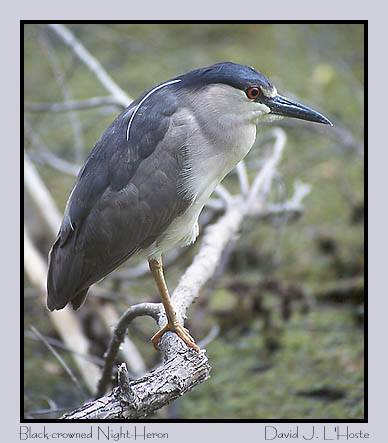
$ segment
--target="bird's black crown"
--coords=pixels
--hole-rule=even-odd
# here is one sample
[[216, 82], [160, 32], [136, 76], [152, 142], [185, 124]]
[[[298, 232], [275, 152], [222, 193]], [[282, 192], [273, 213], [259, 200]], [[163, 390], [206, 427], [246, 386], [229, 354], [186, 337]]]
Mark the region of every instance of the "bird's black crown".
[[229, 85], [242, 90], [246, 90], [248, 87], [257, 86], [269, 90], [273, 89], [272, 83], [263, 75], [250, 66], [242, 65], [231, 62], [220, 62], [220, 63], [194, 70], [186, 74], [174, 78], [182, 80], [178, 84], [177, 82], [176, 87], [199, 87], [210, 84], [220, 83]]

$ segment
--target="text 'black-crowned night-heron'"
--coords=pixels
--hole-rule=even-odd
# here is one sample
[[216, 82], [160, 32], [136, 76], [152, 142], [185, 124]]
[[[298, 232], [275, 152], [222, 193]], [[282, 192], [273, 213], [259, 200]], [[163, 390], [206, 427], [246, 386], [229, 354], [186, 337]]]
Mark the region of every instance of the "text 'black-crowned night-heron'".
[[198, 218], [205, 203], [217, 185], [248, 153], [256, 138], [256, 124], [284, 116], [326, 124], [332, 124], [324, 116], [304, 106], [280, 96], [270, 81], [253, 68], [229, 62], [224, 62], [190, 72], [158, 85], [145, 92], [117, 117], [95, 145], [82, 168], [67, 203], [62, 224], [49, 256], [47, 307], [51, 310], [62, 309], [69, 303], [77, 310], [85, 301], [89, 287], [110, 273], [127, 259], [136, 254], [147, 258], [164, 306], [168, 322], [151, 340], [156, 348], [160, 337], [167, 330], [175, 331], [186, 343], [195, 349], [199, 349], [187, 330], [179, 322], [169, 296], [163, 273], [161, 254], [178, 245], [183, 246], [193, 243], [198, 235]]

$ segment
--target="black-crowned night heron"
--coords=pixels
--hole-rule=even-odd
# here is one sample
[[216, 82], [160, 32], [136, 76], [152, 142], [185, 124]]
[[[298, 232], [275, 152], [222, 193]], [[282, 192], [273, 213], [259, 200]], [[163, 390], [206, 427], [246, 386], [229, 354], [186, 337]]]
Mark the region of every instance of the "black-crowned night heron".
[[67, 203], [62, 224], [49, 256], [47, 307], [51, 310], [62, 309], [69, 303], [77, 310], [85, 301], [89, 287], [107, 275], [134, 254], [147, 258], [164, 306], [168, 322], [151, 340], [156, 348], [160, 337], [167, 330], [175, 331], [186, 343], [195, 349], [199, 349], [187, 330], [179, 323], [169, 296], [163, 273], [161, 255], [176, 245], [183, 246], [193, 243], [198, 235], [198, 218], [205, 203], [217, 185], [249, 151], [256, 139], [256, 124], [284, 116], [326, 124], [332, 124], [324, 116], [304, 106], [280, 96], [270, 81], [253, 68], [229, 62], [224, 62], [190, 72], [158, 85], [145, 92], [117, 117], [95, 145], [82, 168]]

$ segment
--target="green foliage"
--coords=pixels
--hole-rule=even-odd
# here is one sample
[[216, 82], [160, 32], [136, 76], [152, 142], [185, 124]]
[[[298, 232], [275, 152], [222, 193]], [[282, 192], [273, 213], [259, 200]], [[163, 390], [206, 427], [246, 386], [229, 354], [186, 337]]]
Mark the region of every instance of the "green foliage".
[[[208, 354], [213, 366], [211, 378], [187, 396], [179, 400], [179, 417], [219, 419], [220, 418], [271, 419], [361, 419], [363, 415], [363, 330], [355, 329], [353, 319], [346, 310], [330, 307], [320, 307], [305, 315], [296, 315], [284, 329], [282, 340], [282, 348], [275, 355], [269, 356], [263, 352], [263, 333], [257, 324], [250, 333], [231, 340], [218, 338], [207, 347]], [[299, 394], [305, 391], [319, 391], [325, 388], [343, 393], [344, 397], [337, 400], [318, 395], [304, 396]]]

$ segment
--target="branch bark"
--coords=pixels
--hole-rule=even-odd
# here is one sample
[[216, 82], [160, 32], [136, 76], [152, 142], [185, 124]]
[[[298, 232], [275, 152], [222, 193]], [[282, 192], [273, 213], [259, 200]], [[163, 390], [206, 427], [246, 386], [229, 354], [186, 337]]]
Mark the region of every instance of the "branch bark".
[[130, 322], [138, 316], [150, 316], [157, 320], [161, 311], [161, 304], [151, 303], [143, 303], [130, 307], [122, 316], [116, 325], [107, 351], [105, 357], [105, 363], [102, 375], [98, 384], [97, 397], [101, 396], [105, 393], [110, 381], [115, 359], [124, 340]]
[[[175, 400], [209, 377], [210, 368], [204, 350], [199, 354], [191, 348], [188, 352], [175, 352], [162, 366], [133, 382], [129, 382], [129, 378], [125, 363], [120, 366], [118, 374], [119, 385], [109, 394], [86, 404], [71, 413], [65, 414], [62, 418], [67, 420], [78, 419], [137, 419], [148, 415]], [[179, 349], [179, 339], [175, 334], [172, 340], [176, 342], [174, 349]]]

